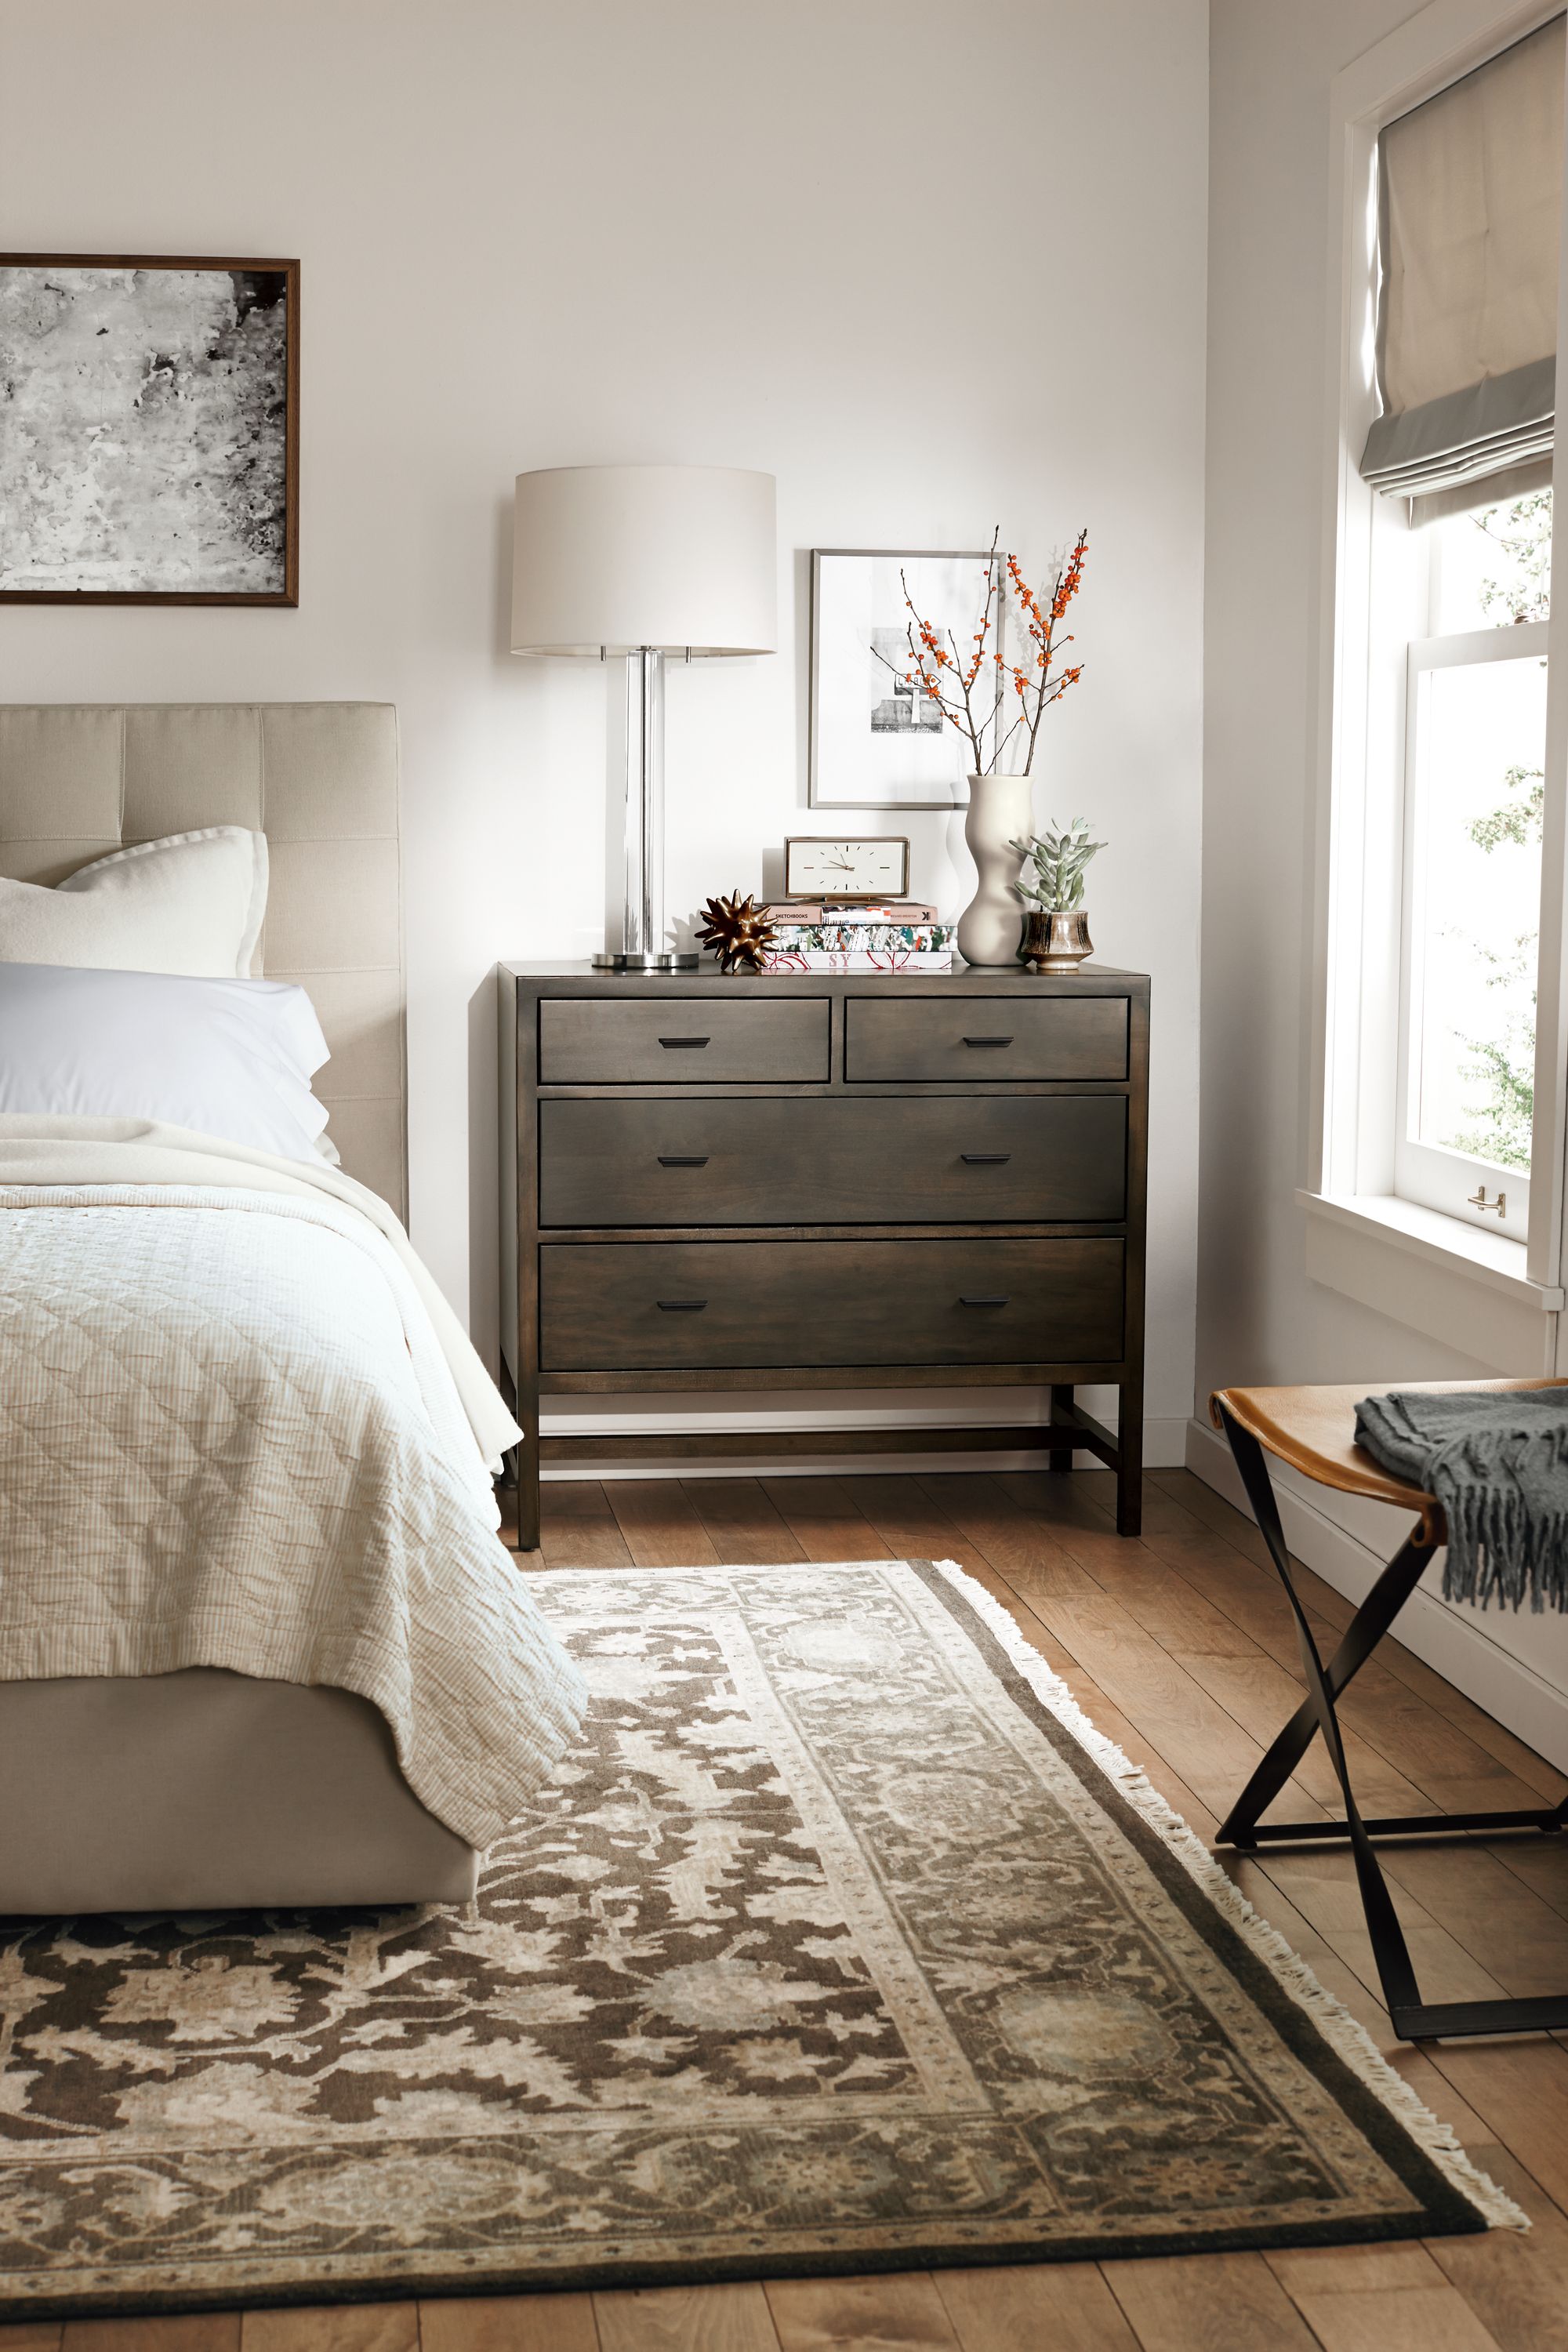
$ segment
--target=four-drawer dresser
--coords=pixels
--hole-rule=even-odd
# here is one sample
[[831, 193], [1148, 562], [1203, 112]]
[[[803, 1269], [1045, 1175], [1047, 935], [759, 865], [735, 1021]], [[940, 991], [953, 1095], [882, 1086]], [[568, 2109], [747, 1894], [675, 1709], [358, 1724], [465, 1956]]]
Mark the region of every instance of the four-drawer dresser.
[[[1065, 979], [965, 967], [945, 975], [602, 976], [579, 964], [501, 966], [503, 1356], [524, 1441], [517, 1454], [521, 1545], [538, 1545], [540, 1460], [702, 1459], [1046, 1447], [1056, 1468], [1084, 1448], [1116, 1468], [1119, 1529], [1138, 1532], [1141, 1492], [1149, 983], [1144, 976], [1089, 966]], [[1028, 1385], [1050, 1391], [1049, 1422], [1031, 1424], [539, 1437], [540, 1399], [549, 1396]], [[1120, 1389], [1115, 1434], [1075, 1403], [1076, 1386]]]

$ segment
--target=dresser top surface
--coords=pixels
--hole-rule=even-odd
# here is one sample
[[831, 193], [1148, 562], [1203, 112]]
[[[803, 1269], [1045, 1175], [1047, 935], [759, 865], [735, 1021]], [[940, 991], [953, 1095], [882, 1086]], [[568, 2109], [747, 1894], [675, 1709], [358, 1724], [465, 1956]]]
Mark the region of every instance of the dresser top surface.
[[500, 971], [519, 982], [538, 984], [549, 990], [561, 983], [605, 997], [650, 994], [689, 995], [696, 989], [752, 995], [820, 995], [839, 991], [892, 996], [1015, 993], [1026, 996], [1118, 993], [1146, 996], [1150, 984], [1148, 975], [1091, 961], [1072, 975], [1038, 975], [1007, 968], [962, 967], [950, 972], [887, 973], [834, 972], [723, 974], [710, 962], [691, 972], [656, 974], [603, 972], [584, 961], [503, 961]]

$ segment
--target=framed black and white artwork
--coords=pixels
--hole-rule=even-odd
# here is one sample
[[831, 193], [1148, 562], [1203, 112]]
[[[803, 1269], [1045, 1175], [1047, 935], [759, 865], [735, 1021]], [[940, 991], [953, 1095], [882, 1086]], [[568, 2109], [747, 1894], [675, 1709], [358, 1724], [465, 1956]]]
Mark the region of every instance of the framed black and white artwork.
[[[1000, 625], [1000, 600], [995, 597], [994, 558], [989, 550], [907, 552], [826, 549], [812, 551], [809, 803], [819, 808], [947, 808], [966, 806], [970, 746], [918, 684], [908, 681], [910, 600], [919, 616], [968, 656], [991, 599]], [[994, 633], [976, 693], [989, 700], [995, 691], [990, 653], [999, 648]]]
[[298, 604], [299, 269], [298, 261], [0, 254], [0, 600], [58, 603]]

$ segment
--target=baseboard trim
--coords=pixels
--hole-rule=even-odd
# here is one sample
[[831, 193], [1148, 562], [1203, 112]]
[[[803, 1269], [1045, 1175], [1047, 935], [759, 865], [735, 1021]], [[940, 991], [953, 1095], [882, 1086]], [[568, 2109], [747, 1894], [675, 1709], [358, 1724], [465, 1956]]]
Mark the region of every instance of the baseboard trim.
[[[1558, 1769], [1568, 1772], [1568, 1695], [1498, 1646], [1487, 1634], [1436, 1596], [1419, 1589], [1405, 1605], [1396, 1626], [1397, 1636], [1409, 1650]], [[1359, 1605], [1386, 1561], [1377, 1550], [1335, 1516], [1333, 1492], [1301, 1479], [1282, 1464], [1269, 1464], [1285, 1533], [1291, 1552], [1342, 1595]], [[1187, 1425], [1186, 1467], [1239, 1510], [1247, 1509], [1244, 1489], [1228, 1447], [1215, 1431], [1194, 1418]], [[1400, 1537], [1400, 1517], [1389, 1511], [1390, 1555]]]

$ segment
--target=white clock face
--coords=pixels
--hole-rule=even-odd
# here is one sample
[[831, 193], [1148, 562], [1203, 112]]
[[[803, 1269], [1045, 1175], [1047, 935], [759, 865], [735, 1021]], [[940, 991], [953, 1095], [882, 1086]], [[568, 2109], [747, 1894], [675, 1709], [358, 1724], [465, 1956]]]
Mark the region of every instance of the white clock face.
[[907, 887], [907, 844], [901, 839], [795, 839], [786, 842], [786, 892], [792, 896], [832, 898], [841, 896], [891, 897], [900, 895]]

